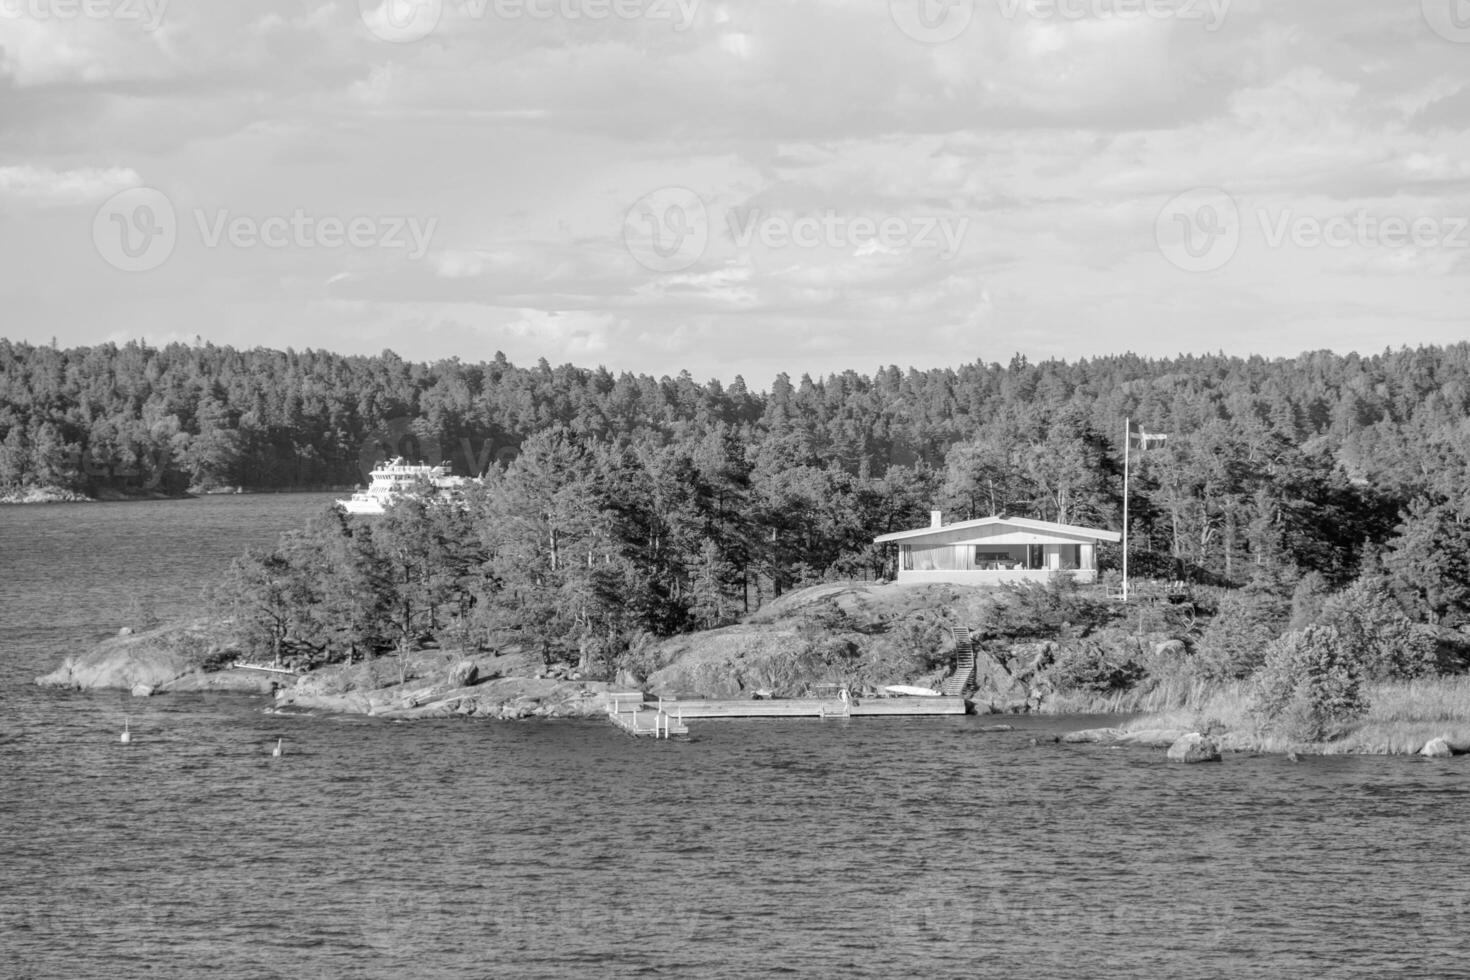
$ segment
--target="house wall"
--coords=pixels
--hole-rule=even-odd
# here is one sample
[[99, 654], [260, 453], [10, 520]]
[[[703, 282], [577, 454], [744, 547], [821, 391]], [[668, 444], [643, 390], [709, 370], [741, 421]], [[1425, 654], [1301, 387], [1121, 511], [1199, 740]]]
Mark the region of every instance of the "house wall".
[[[993, 539], [986, 543], [924, 544], [899, 544], [898, 564], [900, 572], [953, 571], [1096, 570], [1094, 543], [1069, 542], [1058, 544], [1015, 545], [995, 543]], [[1008, 562], [1014, 564], [1014, 568], [1003, 567]]]
[[[964, 570], [932, 571], [899, 571], [897, 581], [902, 584], [939, 583], [989, 587], [1012, 583], [1038, 582], [1046, 583], [1053, 572], [1044, 570], [1012, 570], [990, 571]], [[1089, 584], [1095, 582], [1097, 577], [1096, 570], [1076, 569], [1068, 572], [1078, 583]]]
[[[1054, 572], [1068, 572], [1079, 582], [1094, 582], [1097, 578], [1097, 539], [1078, 535], [1036, 530], [1012, 525], [996, 524], [981, 527], [939, 528], [898, 541], [897, 580], [901, 582], [937, 582], [978, 585], [999, 585], [1007, 582], [1044, 581]], [[1018, 567], [993, 567], [1003, 556]]]

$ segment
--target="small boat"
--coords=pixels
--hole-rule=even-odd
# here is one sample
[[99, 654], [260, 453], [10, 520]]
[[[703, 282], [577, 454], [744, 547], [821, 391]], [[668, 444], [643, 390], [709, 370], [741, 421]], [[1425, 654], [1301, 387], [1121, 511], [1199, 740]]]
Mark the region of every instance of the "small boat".
[[885, 692], [891, 695], [910, 697], [942, 697], [941, 692], [928, 688], [904, 685], [893, 685], [882, 688]]

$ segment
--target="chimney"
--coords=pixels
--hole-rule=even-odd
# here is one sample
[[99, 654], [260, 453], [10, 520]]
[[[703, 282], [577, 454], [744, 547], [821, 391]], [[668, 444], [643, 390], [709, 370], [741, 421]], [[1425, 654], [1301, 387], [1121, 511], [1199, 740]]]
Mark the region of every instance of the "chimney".
[[931, 518], [931, 528], [938, 528], [942, 526], [942, 512], [939, 510], [931, 510], [930, 514]]

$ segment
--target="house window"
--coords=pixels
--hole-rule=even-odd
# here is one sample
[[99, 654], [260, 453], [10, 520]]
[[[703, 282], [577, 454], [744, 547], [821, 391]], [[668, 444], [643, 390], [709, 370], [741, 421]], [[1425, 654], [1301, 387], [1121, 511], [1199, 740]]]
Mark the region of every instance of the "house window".
[[1033, 570], [1043, 569], [1045, 567], [1044, 562], [1044, 549], [1042, 545], [1027, 545], [1027, 553], [1026, 568]]
[[913, 562], [911, 546], [904, 545], [900, 547], [901, 557], [901, 569], [905, 571], [913, 571]]
[[1014, 556], [1008, 551], [985, 550], [982, 546], [976, 546], [974, 553], [974, 568], [981, 570], [999, 570], [1016, 568], [1018, 564]]

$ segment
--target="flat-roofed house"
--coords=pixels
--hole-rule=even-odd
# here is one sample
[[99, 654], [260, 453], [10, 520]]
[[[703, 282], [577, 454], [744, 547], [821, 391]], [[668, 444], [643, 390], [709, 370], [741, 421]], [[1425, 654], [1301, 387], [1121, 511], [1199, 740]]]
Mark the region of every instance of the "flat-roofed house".
[[1045, 581], [1055, 572], [1067, 572], [1080, 582], [1095, 582], [1097, 575], [1097, 546], [1103, 542], [1120, 542], [1119, 532], [1021, 518], [991, 517], [944, 525], [941, 512], [932, 511], [930, 527], [887, 534], [875, 538], [875, 543], [898, 546], [897, 581], [901, 583], [938, 582], [975, 585], [996, 585], [1010, 582]]

